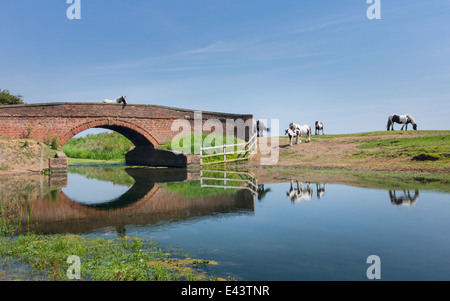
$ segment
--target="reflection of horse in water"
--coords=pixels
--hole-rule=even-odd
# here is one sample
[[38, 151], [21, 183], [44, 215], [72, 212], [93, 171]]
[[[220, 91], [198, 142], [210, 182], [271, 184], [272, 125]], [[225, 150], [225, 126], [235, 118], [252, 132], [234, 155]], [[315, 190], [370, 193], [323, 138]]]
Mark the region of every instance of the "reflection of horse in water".
[[390, 198], [391, 202], [392, 205], [401, 206], [399, 205], [412, 206], [416, 202], [419, 196], [419, 191], [415, 189], [414, 195], [412, 198], [409, 190], [403, 190], [403, 196], [396, 197], [396, 191], [394, 190], [390, 190], [389, 193]]
[[266, 195], [267, 193], [271, 191], [271, 189], [270, 188], [266, 189], [265, 190], [264, 184], [258, 184], [257, 192], [257, 196], [258, 200], [262, 200]]
[[319, 199], [323, 197], [325, 193], [325, 184], [316, 184], [316, 190], [317, 198]]
[[311, 186], [311, 183], [307, 182], [306, 188], [303, 188], [303, 183], [296, 182], [296, 188], [294, 188], [294, 183], [292, 180], [290, 183], [290, 188], [288, 192], [286, 193], [293, 203], [299, 202], [303, 200], [307, 200], [308, 201], [312, 199], [313, 194], [313, 190]]

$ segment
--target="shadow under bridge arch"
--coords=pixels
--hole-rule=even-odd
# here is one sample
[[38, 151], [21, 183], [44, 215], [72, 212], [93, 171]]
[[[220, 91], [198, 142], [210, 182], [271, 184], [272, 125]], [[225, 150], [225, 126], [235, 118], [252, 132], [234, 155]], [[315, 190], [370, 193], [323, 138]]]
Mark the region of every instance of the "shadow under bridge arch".
[[101, 120], [90, 121], [77, 126], [69, 131], [61, 140], [61, 147], [71, 138], [77, 134], [88, 129], [95, 128], [99, 128], [111, 130], [119, 133], [127, 138], [134, 144], [135, 148], [127, 153], [125, 156], [126, 165], [141, 165], [161, 167], [187, 167], [187, 160], [186, 156], [168, 151], [159, 150], [154, 147], [159, 144], [158, 142], [147, 130], [128, 122], [105, 120]]

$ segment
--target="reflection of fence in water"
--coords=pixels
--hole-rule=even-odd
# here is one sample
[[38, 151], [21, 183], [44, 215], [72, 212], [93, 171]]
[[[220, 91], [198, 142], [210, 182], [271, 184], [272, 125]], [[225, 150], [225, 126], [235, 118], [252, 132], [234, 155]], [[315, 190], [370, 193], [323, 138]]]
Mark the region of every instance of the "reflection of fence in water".
[[254, 195], [258, 195], [258, 186], [256, 178], [252, 174], [247, 172], [243, 172], [223, 170], [201, 170], [201, 174], [200, 183], [201, 187], [221, 188], [226, 189], [245, 189], [251, 191]]

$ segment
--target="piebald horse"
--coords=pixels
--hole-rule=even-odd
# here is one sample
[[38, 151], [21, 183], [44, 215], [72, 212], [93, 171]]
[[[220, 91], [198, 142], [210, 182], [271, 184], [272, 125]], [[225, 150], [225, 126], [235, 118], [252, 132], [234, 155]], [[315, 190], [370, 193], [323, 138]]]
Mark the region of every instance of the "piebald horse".
[[318, 135], [320, 133], [320, 129], [322, 131], [322, 135], [324, 135], [324, 127], [322, 122], [318, 121], [316, 121], [315, 124], [315, 135]]
[[[307, 125], [303, 125], [301, 126], [291, 122], [289, 126], [290, 129], [295, 132], [298, 130], [300, 134], [299, 136], [305, 135], [303, 136], [307, 137], [305, 138], [305, 142], [310, 142], [311, 140], [311, 136], [312, 130], [311, 126]], [[300, 142], [298, 143], [301, 143], [301, 139]]]
[[290, 145], [293, 145], [293, 138], [296, 137], [296, 144], [300, 143], [299, 142], [300, 132], [297, 128], [294, 132], [292, 129], [288, 128], [285, 130], [285, 134], [288, 135], [290, 143]]
[[257, 132], [257, 137], [263, 137], [264, 131], [270, 132], [270, 128], [267, 128], [265, 124], [262, 121], [258, 120], [256, 124]]
[[400, 115], [397, 114], [389, 116], [387, 126], [387, 130], [394, 130], [393, 126], [395, 122], [396, 123], [403, 124], [402, 128], [401, 129], [402, 131], [405, 127], [405, 130], [407, 130], [407, 126], [410, 122], [413, 126], [413, 130], [417, 130], [417, 124], [414, 119], [410, 114]]
[[105, 99], [104, 98], [103, 103], [116, 103], [118, 104], [123, 103], [123, 106], [127, 105], [127, 103], [126, 96], [122, 96], [120, 97], [119, 97], [114, 100]]

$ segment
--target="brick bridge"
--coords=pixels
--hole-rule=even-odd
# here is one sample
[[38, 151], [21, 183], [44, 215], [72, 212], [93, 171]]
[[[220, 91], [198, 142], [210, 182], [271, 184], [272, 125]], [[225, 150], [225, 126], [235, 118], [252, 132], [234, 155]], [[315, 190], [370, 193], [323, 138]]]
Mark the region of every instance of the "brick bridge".
[[[202, 127], [206, 120], [213, 119], [218, 120], [222, 123], [224, 134], [228, 134], [224, 123], [228, 120], [234, 121], [241, 120], [253, 126], [253, 116], [248, 114], [236, 114], [209, 112], [197, 112], [193, 110], [175, 108], [153, 105], [137, 105], [129, 104], [125, 106], [118, 104], [88, 103], [47, 103], [43, 104], [15, 105], [0, 106], [0, 138], [28, 138], [47, 143], [57, 136], [61, 147], [73, 136], [85, 130], [92, 128], [102, 128], [115, 131], [127, 137], [136, 147], [126, 155], [126, 164], [178, 167], [187, 166], [188, 156], [175, 154], [171, 152], [159, 150], [155, 148], [169, 141], [176, 135], [185, 129], [180, 128], [173, 132], [171, 128], [174, 121], [178, 119], [188, 120], [193, 132], [195, 124], [194, 119], [202, 120]], [[253, 129], [245, 128], [245, 140]], [[235, 135], [238, 129], [233, 128]]]

